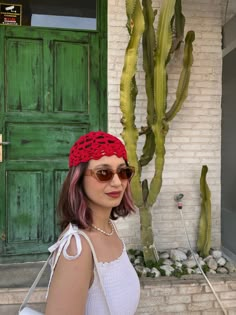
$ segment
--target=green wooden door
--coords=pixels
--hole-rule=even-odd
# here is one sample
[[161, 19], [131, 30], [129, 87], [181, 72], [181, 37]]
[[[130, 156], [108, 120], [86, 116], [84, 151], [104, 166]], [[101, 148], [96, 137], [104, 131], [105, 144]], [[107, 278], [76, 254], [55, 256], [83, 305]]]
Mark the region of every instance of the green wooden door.
[[105, 89], [102, 83], [102, 75], [107, 76], [102, 72], [105, 68], [101, 61], [101, 38], [98, 32], [85, 32], [39, 28], [2, 26], [0, 32], [0, 131], [3, 141], [11, 143], [2, 146], [2, 162], [0, 162], [0, 263], [11, 262], [33, 261], [47, 257], [47, 247], [55, 240], [57, 233], [57, 226], [55, 210], [59, 190], [68, 168], [68, 153], [71, 146], [81, 134], [93, 129], [106, 129], [106, 124], [104, 94]]

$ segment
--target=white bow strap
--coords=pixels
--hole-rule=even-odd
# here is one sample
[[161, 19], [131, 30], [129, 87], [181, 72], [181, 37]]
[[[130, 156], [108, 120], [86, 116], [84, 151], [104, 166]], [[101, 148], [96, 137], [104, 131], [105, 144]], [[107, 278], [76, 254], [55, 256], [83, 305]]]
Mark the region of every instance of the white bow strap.
[[[51, 272], [49, 281], [48, 285], [48, 289], [46, 295], [47, 298], [49, 287], [50, 286], [54, 271], [55, 268], [61, 253], [62, 252], [64, 257], [69, 260], [73, 260], [79, 257], [80, 253], [81, 255], [82, 248], [80, 236], [78, 233], [78, 228], [72, 226], [72, 224], [69, 224], [69, 228], [68, 229], [57, 242], [48, 248], [48, 249], [52, 255], [52, 257], [49, 262], [51, 266]], [[73, 237], [75, 237], [76, 245], [76, 254], [71, 256], [67, 252], [67, 250], [70, 244], [72, 236]], [[52, 253], [56, 252], [56, 256]]]
[[[49, 251], [52, 253], [56, 251], [56, 257], [52, 259], [52, 269], [54, 269], [60, 256], [61, 252], [62, 252], [64, 257], [69, 260], [73, 260], [79, 257], [80, 254], [82, 249], [81, 240], [77, 230], [70, 224], [68, 229], [58, 241], [50, 247], [49, 246]], [[69, 255], [67, 251], [71, 241], [72, 236], [73, 238], [74, 236], [76, 243], [76, 251], [75, 255]]]

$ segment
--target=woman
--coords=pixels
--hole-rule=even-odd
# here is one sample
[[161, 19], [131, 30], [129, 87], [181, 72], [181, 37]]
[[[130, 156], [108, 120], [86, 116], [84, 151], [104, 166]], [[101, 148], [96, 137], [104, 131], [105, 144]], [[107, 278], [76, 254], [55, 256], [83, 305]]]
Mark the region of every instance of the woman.
[[[130, 191], [130, 181], [134, 173], [134, 169], [128, 165], [127, 154], [124, 146], [119, 139], [107, 133], [99, 131], [89, 133], [79, 138], [70, 150], [69, 161], [69, 171], [62, 188], [59, 200], [58, 209], [61, 227], [64, 231], [56, 244], [52, 246], [49, 250], [54, 253], [51, 263], [52, 269], [49, 291], [46, 308], [46, 315], [134, 315], [138, 305], [140, 292], [139, 280], [129, 260], [123, 243], [118, 235], [112, 220], [126, 216], [135, 211]], [[95, 250], [98, 262], [97, 271], [89, 243], [85, 235], [89, 238]], [[78, 233], [84, 231], [85, 236]], [[101, 278], [98, 276], [98, 270]]]

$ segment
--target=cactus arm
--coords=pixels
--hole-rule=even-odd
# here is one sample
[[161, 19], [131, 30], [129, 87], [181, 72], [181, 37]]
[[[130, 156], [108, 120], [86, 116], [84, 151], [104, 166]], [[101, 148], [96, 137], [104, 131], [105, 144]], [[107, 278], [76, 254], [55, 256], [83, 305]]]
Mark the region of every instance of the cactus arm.
[[181, 0], [176, 0], [175, 11], [175, 37], [180, 41], [182, 41], [184, 36], [185, 18], [183, 14], [182, 13], [182, 5]]
[[[155, 140], [156, 148], [155, 153], [156, 151], [155, 166], [155, 172], [150, 184], [149, 195], [148, 194], [147, 205], [150, 207], [152, 207], [156, 200], [161, 188], [162, 184], [162, 176], [164, 168], [165, 145], [165, 138], [158, 130], [154, 130], [155, 135]], [[156, 138], [158, 135], [159, 133], [159, 138]]]
[[166, 119], [168, 122], [172, 120], [180, 109], [188, 94], [189, 81], [190, 81], [191, 68], [193, 63], [193, 56], [192, 52], [193, 50], [193, 46], [192, 44], [195, 38], [195, 34], [193, 31], [189, 31], [186, 36], [185, 41], [184, 53], [183, 64], [183, 68], [180, 77], [176, 94], [176, 99], [174, 103], [170, 109], [166, 114]]
[[136, 5], [136, 1], [138, 0], [127, 0], [125, 1], [126, 7], [127, 22], [126, 26], [130, 35], [132, 34], [134, 24], [133, 23], [133, 16]]
[[135, 80], [135, 76], [138, 54], [138, 49], [141, 37], [143, 33], [144, 29], [144, 20], [142, 11], [140, 1], [136, 1], [136, 3], [132, 17], [128, 16], [128, 22], [132, 19], [132, 30], [127, 48], [125, 54], [124, 66], [122, 72], [120, 86], [120, 107], [122, 114], [122, 118], [121, 122], [123, 126], [122, 137], [124, 140], [127, 149], [129, 162], [136, 170], [135, 174], [132, 180], [131, 188], [133, 197], [137, 206], [140, 206], [142, 203], [142, 189], [140, 181], [141, 173], [137, 155], [137, 149], [138, 131], [135, 125], [135, 117], [134, 113], [135, 109], [135, 101], [137, 92], [137, 88]]
[[155, 151], [155, 140], [154, 135], [152, 130], [150, 130], [146, 133], [145, 137], [146, 136], [145, 142], [143, 147], [142, 154], [139, 161], [141, 167], [147, 165], [153, 158]]
[[172, 53], [180, 47], [182, 41], [184, 36], [185, 18], [183, 14], [182, 13], [182, 7], [181, 0], [176, 0], [175, 9], [175, 14], [173, 19], [173, 23], [174, 25], [172, 26], [173, 32], [172, 45], [171, 49], [171, 53]]
[[152, 0], [143, 0], [142, 3], [143, 7], [143, 11], [145, 23], [145, 30], [143, 34], [143, 39], [142, 43], [143, 49], [143, 67], [145, 74], [145, 84], [147, 99], [147, 120], [148, 132], [145, 133], [145, 142], [143, 148], [142, 154], [139, 161], [140, 165], [143, 166], [147, 165], [152, 159], [155, 151], [155, 142], [154, 135], [151, 129], [151, 126], [155, 120], [154, 97], [154, 52], [156, 39], [155, 38], [155, 33], [153, 25], [155, 18], [156, 12], [153, 11], [152, 4]]
[[155, 33], [153, 25], [155, 18], [155, 14], [151, 6], [152, 2], [151, 0], [143, 0], [143, 9], [145, 24], [145, 30], [143, 34], [143, 39], [142, 43], [143, 49], [143, 68], [145, 72], [145, 84], [147, 99], [147, 124], [150, 128], [155, 119], [154, 98], [154, 53], [156, 41], [155, 37]]
[[200, 189], [202, 201], [201, 204], [201, 210], [199, 226], [199, 238], [198, 236], [197, 246], [198, 250], [203, 257], [205, 257], [209, 255], [209, 253], [211, 245], [211, 193], [206, 180], [206, 176], [208, 171], [208, 166], [204, 165], [203, 164], [202, 169], [200, 181]]
[[157, 115], [157, 119], [160, 123], [164, 117], [165, 107], [166, 109], [167, 84], [167, 76], [166, 63], [169, 56], [172, 40], [171, 20], [174, 14], [175, 0], [164, 0], [162, 6], [158, 22], [157, 43], [156, 56], [155, 54], [156, 61], [154, 69], [154, 92], [155, 110]]
[[157, 115], [157, 121], [152, 126], [153, 133], [155, 136], [155, 172], [154, 176], [151, 181], [150, 186], [148, 200], [147, 199], [148, 206], [152, 206], [156, 200], [161, 188], [162, 184], [162, 175], [164, 167], [165, 145], [165, 137], [168, 130], [168, 126], [165, 120], [165, 116], [167, 92], [167, 76], [166, 63], [168, 59], [172, 42], [172, 38], [171, 21], [174, 14], [175, 4], [175, 0], [163, 0], [162, 7], [160, 13], [158, 24], [157, 42], [156, 57], [155, 55], [156, 61], [154, 71], [154, 91], [155, 111]]
[[126, 9], [126, 13], [129, 21], [129, 19], [131, 19], [134, 13], [134, 12], [136, 5], [136, 1], [138, 0], [127, 0], [125, 1]]

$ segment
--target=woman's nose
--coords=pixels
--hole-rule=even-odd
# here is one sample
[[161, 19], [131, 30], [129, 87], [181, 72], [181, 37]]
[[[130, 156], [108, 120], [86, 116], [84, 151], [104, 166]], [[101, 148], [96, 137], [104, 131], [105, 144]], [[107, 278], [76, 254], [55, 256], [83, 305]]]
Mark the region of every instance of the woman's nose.
[[111, 185], [120, 185], [121, 183], [121, 181], [117, 173], [115, 173], [111, 181]]

